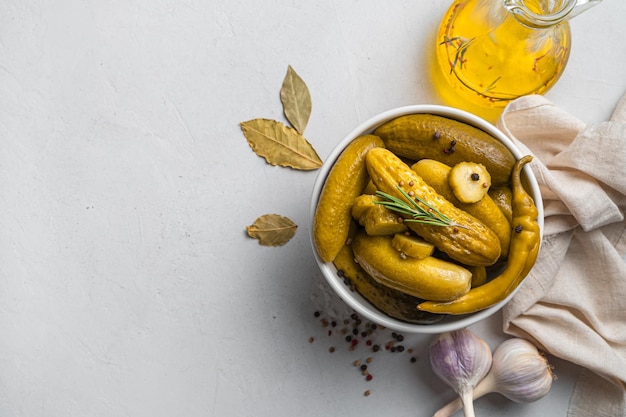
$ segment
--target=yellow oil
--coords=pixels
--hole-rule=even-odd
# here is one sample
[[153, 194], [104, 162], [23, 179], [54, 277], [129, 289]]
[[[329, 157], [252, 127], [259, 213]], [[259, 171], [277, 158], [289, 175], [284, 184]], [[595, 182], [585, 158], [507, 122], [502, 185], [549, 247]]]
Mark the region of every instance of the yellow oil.
[[495, 118], [506, 104], [517, 97], [530, 94], [543, 94], [558, 80], [568, 60], [571, 40], [568, 22], [563, 22], [549, 28], [535, 29], [523, 25], [501, 5], [502, 0], [457, 0], [451, 6], [442, 20], [437, 35], [435, 68], [431, 69], [435, 86], [446, 104], [474, 112], [488, 119]]

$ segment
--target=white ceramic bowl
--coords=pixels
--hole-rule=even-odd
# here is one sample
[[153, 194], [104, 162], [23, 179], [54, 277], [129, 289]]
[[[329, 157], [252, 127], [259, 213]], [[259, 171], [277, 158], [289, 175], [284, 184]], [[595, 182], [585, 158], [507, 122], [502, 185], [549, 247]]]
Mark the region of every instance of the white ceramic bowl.
[[[436, 334], [466, 327], [482, 320], [492, 315], [501, 309], [515, 294], [517, 290], [502, 301], [491, 307], [475, 313], [466, 315], [448, 315], [439, 322], [431, 324], [414, 324], [390, 317], [372, 305], [356, 291], [352, 291], [337, 274], [337, 270], [333, 264], [324, 262], [320, 259], [313, 244], [313, 250], [319, 267], [330, 286], [339, 297], [360, 315], [370, 321], [394, 330], [409, 333], [423, 333]], [[524, 156], [521, 152], [508, 137], [493, 125], [479, 117], [464, 111], [449, 107], [437, 105], [411, 105], [390, 110], [373, 117], [359, 126], [342, 139], [327, 158], [319, 172], [313, 189], [310, 210], [311, 225], [320, 194], [328, 173], [343, 150], [354, 138], [364, 134], [371, 133], [382, 124], [403, 115], [422, 113], [439, 115], [467, 123], [488, 133], [502, 142], [512, 153], [518, 159]], [[543, 206], [539, 187], [530, 167], [526, 165], [522, 172], [522, 178], [529, 194], [533, 197], [539, 213], [538, 220], [541, 232], [543, 234]]]

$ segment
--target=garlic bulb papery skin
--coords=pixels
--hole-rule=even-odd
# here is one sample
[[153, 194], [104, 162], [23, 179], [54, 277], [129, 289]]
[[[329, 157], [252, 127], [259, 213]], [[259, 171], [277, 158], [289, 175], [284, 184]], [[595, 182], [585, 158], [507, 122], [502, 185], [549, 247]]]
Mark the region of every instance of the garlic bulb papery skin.
[[[511, 400], [520, 403], [528, 403], [536, 401], [548, 394], [555, 378], [551, 366], [546, 359], [531, 342], [518, 338], [512, 338], [501, 343], [493, 353], [491, 369], [485, 378], [480, 381], [474, 388], [473, 396], [474, 400], [488, 393], [497, 392]], [[433, 417], [448, 417], [463, 408], [461, 400], [455, 400], [443, 407], [435, 413]]]
[[534, 402], [548, 394], [555, 378], [551, 366], [546, 359], [531, 342], [518, 338], [513, 338], [505, 341], [494, 351], [493, 358], [492, 372], [494, 379], [496, 391], [513, 401], [520, 403]]
[[491, 350], [486, 341], [466, 329], [444, 333], [435, 338], [430, 346], [429, 355], [431, 366], [435, 374], [455, 390], [461, 399], [465, 417], [474, 417], [473, 400], [473, 389], [487, 374], [491, 368], [492, 360]]

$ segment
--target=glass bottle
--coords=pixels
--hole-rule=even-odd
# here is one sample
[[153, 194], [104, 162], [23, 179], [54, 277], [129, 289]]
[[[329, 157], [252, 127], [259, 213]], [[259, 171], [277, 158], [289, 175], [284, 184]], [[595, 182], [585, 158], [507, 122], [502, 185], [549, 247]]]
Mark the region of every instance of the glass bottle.
[[455, 0], [441, 21], [436, 40], [436, 57], [433, 78], [438, 91], [447, 104], [474, 112], [488, 119], [493, 119], [509, 101], [524, 95], [545, 93], [554, 85], [561, 75], [568, 61], [571, 45], [569, 19], [602, 0]]

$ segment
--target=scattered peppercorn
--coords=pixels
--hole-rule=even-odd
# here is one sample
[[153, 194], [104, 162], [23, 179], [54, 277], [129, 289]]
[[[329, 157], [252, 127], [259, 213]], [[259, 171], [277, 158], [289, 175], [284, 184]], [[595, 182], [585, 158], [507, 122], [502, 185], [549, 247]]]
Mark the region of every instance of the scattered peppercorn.
[[362, 364], [360, 367], [361, 370], [364, 371], [367, 369], [367, 365], [366, 364]]
[[367, 374], [365, 379], [368, 381], [370, 381], [374, 378], [373, 377], [371, 374]]
[[413, 363], [417, 362], [417, 358], [415, 357], [411, 357], [410, 360], [411, 363]]
[[334, 347], [330, 347], [329, 350], [330, 354], [331, 353], [335, 352], [335, 348]]
[[315, 311], [314, 316], [316, 317], [320, 317], [321, 313], [319, 311]]
[[523, 229], [521, 225], [517, 225], [515, 228], [515, 232], [517, 233], [521, 233]]
[[479, 174], [475, 173], [472, 173], [471, 176], [471, 180], [474, 181], [478, 181], [480, 178]]
[[366, 397], [371, 395], [371, 391], [370, 390], [366, 390], [364, 393], [364, 397], [365, 395]]
[[313, 338], [315, 337], [310, 337], [309, 339], [309, 343], [313, 343], [315, 339]]

